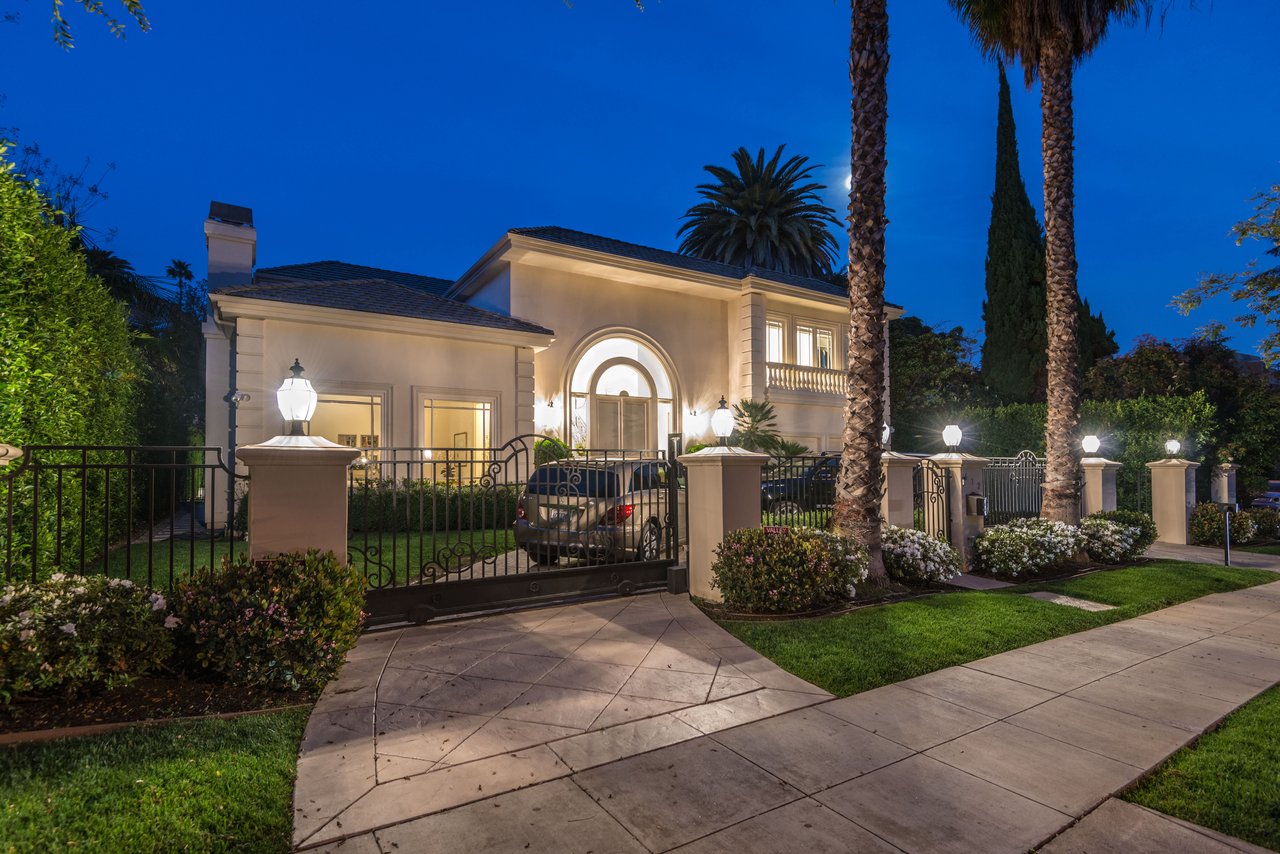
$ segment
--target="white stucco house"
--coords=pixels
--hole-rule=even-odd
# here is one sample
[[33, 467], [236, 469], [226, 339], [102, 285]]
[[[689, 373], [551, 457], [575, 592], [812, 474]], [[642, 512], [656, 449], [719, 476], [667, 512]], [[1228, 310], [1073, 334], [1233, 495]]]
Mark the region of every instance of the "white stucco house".
[[[767, 399], [775, 405], [782, 434], [819, 452], [840, 448], [848, 313], [844, 289], [824, 281], [707, 261], [561, 227], [514, 228], [501, 235], [459, 278], [439, 278], [335, 261], [257, 268], [257, 236], [250, 209], [214, 202], [206, 222], [210, 301], [206, 329], [207, 443], [244, 445], [264, 440], [285, 430], [273, 393], [298, 358], [321, 397], [310, 430], [340, 444], [393, 447], [495, 447], [520, 434], [547, 433], [594, 448], [665, 448], [667, 433], [682, 432], [687, 443], [712, 440], [708, 416], [719, 400]], [[902, 314], [891, 305], [886, 320]]]

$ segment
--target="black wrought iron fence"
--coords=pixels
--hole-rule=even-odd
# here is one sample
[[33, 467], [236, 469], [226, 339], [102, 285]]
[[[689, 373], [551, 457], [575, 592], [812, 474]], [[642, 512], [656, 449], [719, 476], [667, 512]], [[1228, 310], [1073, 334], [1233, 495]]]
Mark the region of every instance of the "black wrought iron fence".
[[[207, 566], [246, 548], [234, 513], [228, 518], [221, 512], [228, 491], [248, 482], [228, 468], [220, 448], [175, 446], [31, 446], [23, 448], [22, 458], [0, 469], [0, 563], [5, 581], [43, 579], [56, 572], [106, 575], [166, 589], [201, 566]], [[206, 495], [219, 515], [215, 521], [206, 514]]]
[[923, 459], [913, 468], [913, 527], [939, 539], [950, 542], [951, 534], [951, 523], [950, 500], [952, 488], [952, 472], [932, 460]]
[[1018, 518], [1034, 518], [1040, 515], [1042, 500], [1042, 486], [1044, 482], [1045, 461], [1030, 451], [1022, 451], [1016, 457], [992, 458], [984, 472], [984, 492], [986, 496], [987, 511], [986, 520], [988, 524], [1003, 524]]
[[830, 523], [835, 497], [836, 479], [839, 468], [839, 457], [834, 455], [774, 456], [762, 471], [761, 496], [762, 521], [765, 525], [825, 527]]
[[683, 515], [687, 512], [683, 471], [674, 458], [680, 451], [679, 436], [667, 450], [569, 449], [540, 437], [522, 436], [498, 448], [370, 448], [349, 468], [349, 560], [363, 568], [372, 590], [454, 581], [468, 581], [631, 561], [673, 560], [683, 539]]

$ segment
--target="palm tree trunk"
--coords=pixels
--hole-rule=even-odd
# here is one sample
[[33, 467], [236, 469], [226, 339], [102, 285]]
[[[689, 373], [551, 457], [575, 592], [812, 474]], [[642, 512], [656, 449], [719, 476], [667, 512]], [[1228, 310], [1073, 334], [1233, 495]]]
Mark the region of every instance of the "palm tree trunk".
[[1079, 522], [1079, 464], [1075, 449], [1075, 434], [1079, 419], [1077, 267], [1074, 234], [1072, 58], [1066, 38], [1051, 38], [1042, 46], [1040, 70], [1042, 89], [1046, 280], [1047, 284], [1047, 377], [1046, 462], [1042, 517], [1072, 524]]
[[851, 194], [849, 208], [849, 288], [850, 334], [848, 345], [848, 375], [842, 455], [833, 519], [835, 530], [864, 544], [869, 549], [871, 578], [885, 578], [881, 549], [881, 498], [883, 486], [880, 437], [884, 412], [884, 300], [886, 207], [885, 203], [888, 43], [887, 0], [851, 0], [852, 17], [850, 64], [852, 103]]

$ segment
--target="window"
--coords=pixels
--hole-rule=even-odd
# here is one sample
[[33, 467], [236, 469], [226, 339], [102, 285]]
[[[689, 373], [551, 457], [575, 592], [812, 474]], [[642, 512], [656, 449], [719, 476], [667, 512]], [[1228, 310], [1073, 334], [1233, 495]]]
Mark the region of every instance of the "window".
[[830, 368], [834, 367], [834, 362], [833, 355], [834, 351], [833, 340], [833, 333], [829, 330], [823, 330], [819, 329], [816, 334], [817, 350], [817, 363], [820, 368]]
[[492, 403], [424, 398], [423, 403], [423, 430], [424, 444], [429, 448], [464, 449], [468, 448], [487, 449], [492, 448]]
[[811, 367], [815, 364], [815, 331], [812, 327], [804, 326], [796, 326], [796, 365]]
[[770, 319], [767, 323], [767, 362], [780, 363], [784, 361], [784, 327], [782, 321]]
[[[383, 399], [381, 394], [353, 394], [319, 393], [316, 409], [310, 424], [309, 435], [324, 437], [338, 444], [361, 449], [379, 448], [382, 444], [382, 421]], [[376, 452], [370, 452], [369, 456], [376, 458]]]

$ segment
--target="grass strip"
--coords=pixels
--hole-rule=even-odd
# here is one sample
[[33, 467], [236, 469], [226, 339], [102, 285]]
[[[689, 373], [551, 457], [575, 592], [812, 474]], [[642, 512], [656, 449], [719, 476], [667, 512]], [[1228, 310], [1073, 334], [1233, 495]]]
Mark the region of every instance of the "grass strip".
[[1123, 797], [1129, 801], [1274, 850], [1280, 850], [1280, 737], [1280, 688], [1273, 688], [1231, 714], [1217, 730], [1202, 737], [1198, 742], [1177, 752], [1149, 778]]
[[64, 850], [127, 852], [211, 851], [284, 852], [291, 850], [292, 798], [298, 748], [310, 709], [298, 709], [227, 720], [207, 720], [138, 727], [101, 735], [0, 749], [0, 851], [29, 852]]
[[[993, 591], [967, 591], [932, 595], [909, 601], [868, 608], [839, 616], [771, 622], [724, 621], [724, 628], [782, 668], [838, 696], [845, 696], [1060, 636], [1125, 619], [1202, 596], [1280, 580], [1276, 574], [1260, 570], [1169, 561], [1096, 573], [1065, 581], [1025, 585]], [[1088, 612], [1018, 595], [1042, 589], [1117, 606], [1114, 611]]]

